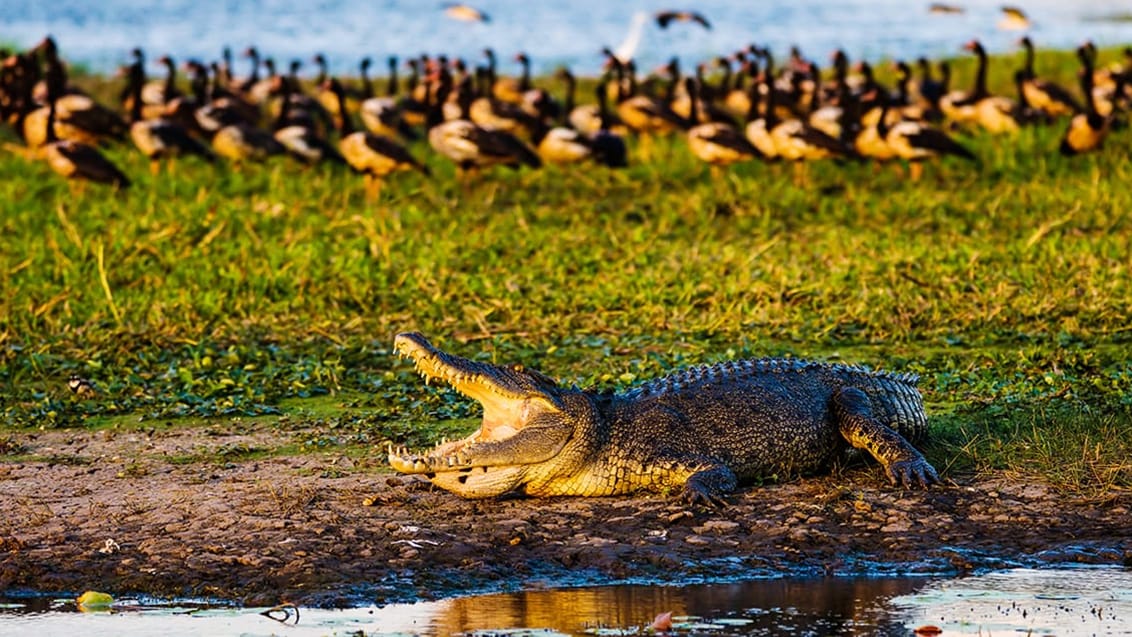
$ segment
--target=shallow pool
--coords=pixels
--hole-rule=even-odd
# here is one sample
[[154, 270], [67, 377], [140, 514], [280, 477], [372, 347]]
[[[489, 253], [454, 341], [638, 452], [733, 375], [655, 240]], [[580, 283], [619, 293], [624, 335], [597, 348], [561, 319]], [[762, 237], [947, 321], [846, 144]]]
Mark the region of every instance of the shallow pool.
[[944, 630], [942, 635], [1132, 635], [1132, 569], [1083, 567], [1054, 569], [1019, 569], [963, 578], [837, 578], [760, 580], [729, 584], [678, 586], [614, 586], [501, 593], [429, 602], [341, 610], [236, 608], [202, 602], [120, 599], [107, 611], [79, 612], [73, 600], [37, 596], [0, 598], [0, 635], [161, 635], [165, 637], [208, 634], [241, 635], [435, 635], [602, 635], [655, 634], [651, 624], [661, 615], [659, 626], [677, 634], [742, 635], [909, 635], [918, 627], [933, 625]]

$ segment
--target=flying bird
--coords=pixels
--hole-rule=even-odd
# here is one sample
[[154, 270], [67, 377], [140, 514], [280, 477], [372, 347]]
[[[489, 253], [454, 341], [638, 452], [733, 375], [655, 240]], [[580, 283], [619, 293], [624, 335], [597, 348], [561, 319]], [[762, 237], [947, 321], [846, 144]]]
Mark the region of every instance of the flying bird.
[[667, 28], [670, 23], [675, 22], [694, 22], [699, 24], [705, 28], [710, 30], [711, 26], [707, 19], [700, 13], [691, 11], [674, 11], [671, 10], [659, 12], [655, 16], [657, 23], [661, 28]]
[[960, 14], [965, 12], [964, 8], [958, 5], [949, 4], [940, 2], [936, 2], [929, 5], [929, 13], [946, 14]]
[[487, 14], [480, 10], [467, 4], [459, 3], [448, 3], [442, 6], [445, 16], [458, 20], [469, 22], [480, 22], [485, 23], [490, 22], [490, 18]]
[[1001, 9], [1003, 16], [1001, 20], [997, 23], [998, 28], [1005, 30], [1024, 30], [1030, 28], [1031, 24], [1023, 10], [1015, 6], [1002, 6]]

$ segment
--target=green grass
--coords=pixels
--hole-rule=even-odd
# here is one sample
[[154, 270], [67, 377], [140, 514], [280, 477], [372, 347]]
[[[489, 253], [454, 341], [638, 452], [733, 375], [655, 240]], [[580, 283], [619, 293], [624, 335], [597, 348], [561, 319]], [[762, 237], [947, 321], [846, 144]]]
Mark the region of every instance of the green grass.
[[[181, 419], [239, 430], [254, 416], [277, 426], [294, 452], [340, 449], [358, 457], [387, 443], [421, 445], [469, 428], [477, 408], [450, 392], [429, 389], [389, 352], [394, 333], [418, 329], [457, 354], [532, 366], [572, 384], [621, 387], [685, 365], [744, 356], [786, 355], [852, 362], [921, 374], [936, 436], [929, 459], [956, 472], [1005, 470], [1044, 477], [1076, 493], [1132, 488], [1132, 328], [1132, 278], [1128, 266], [1132, 229], [1132, 130], [1116, 131], [1102, 153], [1066, 160], [1055, 153], [1061, 127], [1026, 129], [1015, 138], [962, 137], [983, 161], [978, 167], [951, 160], [932, 164], [918, 185], [868, 165], [811, 165], [808, 189], [794, 186], [790, 166], [749, 163], [715, 183], [678, 140], [661, 141], [656, 160], [615, 173], [590, 168], [490, 173], [466, 190], [456, 184], [453, 168], [420, 143], [411, 150], [435, 171], [431, 181], [409, 173], [390, 180], [378, 205], [365, 205], [360, 179], [345, 171], [306, 169], [285, 161], [241, 169], [180, 161], [173, 176], [152, 177], [143, 158], [124, 144], [106, 151], [136, 182], [127, 195], [95, 187], [74, 189], [41, 165], [0, 153], [0, 412], [0, 432], [53, 427], [142, 427]], [[1070, 85], [1075, 62], [1069, 53], [1042, 53], [1037, 69]], [[71, 372], [92, 379], [100, 391], [94, 400], [76, 401], [65, 386]], [[999, 91], [1018, 56], [991, 69]], [[972, 66], [966, 58], [956, 63], [956, 86], [967, 86]], [[263, 453], [236, 449], [235, 459]]]

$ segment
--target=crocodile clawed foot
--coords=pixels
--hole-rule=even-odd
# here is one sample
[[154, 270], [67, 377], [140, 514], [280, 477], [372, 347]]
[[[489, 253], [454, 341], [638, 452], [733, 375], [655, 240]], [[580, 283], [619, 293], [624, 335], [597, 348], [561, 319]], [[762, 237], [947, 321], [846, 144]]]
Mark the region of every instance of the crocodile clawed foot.
[[941, 481], [935, 469], [922, 458], [894, 462], [885, 470], [891, 483], [906, 488], [911, 488], [915, 486], [926, 489], [933, 484], [939, 484]]
[[725, 508], [730, 505], [721, 495], [699, 486], [687, 484], [681, 493], [680, 499], [686, 504], [694, 506], [701, 506], [711, 508]]

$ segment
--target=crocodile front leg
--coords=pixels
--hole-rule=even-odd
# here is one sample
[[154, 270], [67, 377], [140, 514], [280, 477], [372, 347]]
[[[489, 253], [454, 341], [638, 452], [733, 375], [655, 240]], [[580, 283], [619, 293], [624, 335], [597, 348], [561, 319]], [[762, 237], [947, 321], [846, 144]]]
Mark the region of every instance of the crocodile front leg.
[[847, 387], [839, 390], [833, 397], [833, 410], [840, 433], [853, 447], [866, 450], [883, 465], [890, 482], [908, 487], [916, 483], [925, 488], [930, 484], [940, 482], [937, 472], [916, 449], [898, 433], [875, 418], [872, 413], [868, 397], [859, 388]]
[[734, 490], [738, 483], [737, 476], [727, 464], [709, 454], [701, 454], [701, 449], [675, 448], [666, 443], [671, 440], [678, 440], [689, 432], [689, 424], [685, 415], [667, 406], [657, 405], [633, 416], [632, 437], [614, 443], [610, 446], [618, 450], [603, 464], [613, 468], [612, 473], [619, 484], [630, 484], [641, 489], [679, 489], [679, 498], [687, 503], [722, 507], [726, 503], [722, 497]]

